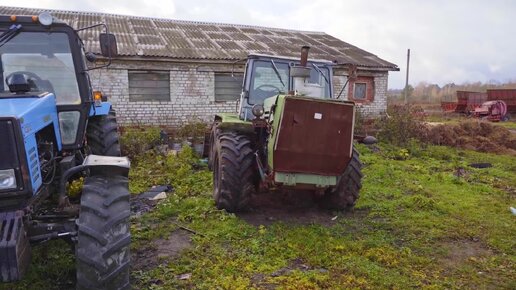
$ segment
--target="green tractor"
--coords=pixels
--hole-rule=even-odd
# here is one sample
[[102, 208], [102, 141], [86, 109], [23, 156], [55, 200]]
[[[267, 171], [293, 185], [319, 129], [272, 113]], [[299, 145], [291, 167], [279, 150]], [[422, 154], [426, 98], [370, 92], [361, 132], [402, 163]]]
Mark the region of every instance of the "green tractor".
[[301, 59], [260, 55], [250, 55], [247, 60], [243, 84], [243, 91], [240, 98], [238, 114], [222, 113], [215, 116], [205, 147], [205, 154], [208, 158], [208, 167], [213, 171], [214, 197], [217, 207], [232, 212], [245, 210], [253, 194], [271, 190], [292, 189], [312, 190], [319, 198], [321, 204], [327, 208], [341, 210], [353, 207], [359, 196], [362, 175], [359, 155], [353, 146], [355, 107], [354, 103], [333, 98], [332, 73], [332, 62], [317, 60], [308, 60], [309, 47], [302, 47]]
[[[117, 52], [115, 35], [108, 33], [106, 24], [97, 24], [77, 30], [46, 12], [39, 15], [0, 15], [0, 282], [12, 282], [22, 279], [30, 263], [32, 246], [54, 239], [66, 240], [74, 248], [76, 259], [77, 289], [129, 289], [130, 245], [130, 210], [128, 184], [129, 160], [121, 155], [116, 117], [111, 105], [100, 93], [93, 91], [88, 72], [108, 65]], [[103, 56], [108, 60], [108, 64], [89, 68], [85, 61], [95, 61], [95, 54], [85, 51], [83, 43], [79, 36], [79, 31], [103, 26], [107, 33], [100, 33], [99, 42]], [[78, 189], [83, 194], [74, 196], [72, 188]]]

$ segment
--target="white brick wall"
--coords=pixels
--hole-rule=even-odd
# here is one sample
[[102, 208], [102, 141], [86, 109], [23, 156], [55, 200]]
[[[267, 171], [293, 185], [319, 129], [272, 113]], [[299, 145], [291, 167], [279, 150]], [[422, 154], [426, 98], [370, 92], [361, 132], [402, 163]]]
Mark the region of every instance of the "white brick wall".
[[[374, 101], [366, 104], [361, 104], [357, 103], [357, 106], [364, 115], [369, 116], [377, 116], [386, 112], [387, 106], [388, 75], [388, 72], [382, 72], [380, 73], [368, 74], [374, 77], [375, 90], [374, 95]], [[348, 76], [342, 75], [334, 75], [333, 79], [334, 85], [334, 97], [336, 98], [342, 89], [342, 87], [346, 82]], [[341, 96], [340, 99], [348, 100], [348, 83]]]
[[[117, 119], [121, 125], [143, 125], [178, 126], [194, 119], [200, 119], [208, 122], [212, 121], [215, 113], [226, 112], [236, 112], [236, 102], [214, 102], [214, 71], [197, 71], [197, 66], [193, 66], [155, 65], [137, 66], [132, 62], [118, 63], [107, 69], [96, 70], [89, 72], [94, 90], [101, 90], [108, 98], [117, 112]], [[157, 69], [170, 69], [170, 101], [149, 101], [133, 102], [129, 101], [128, 82], [128, 69], [150, 70]]]
[[[90, 76], [94, 90], [100, 90], [106, 95], [116, 110], [119, 123], [123, 125], [143, 125], [178, 126], [193, 119], [200, 119], [208, 122], [212, 121], [215, 113], [226, 112], [236, 112], [237, 102], [215, 102], [214, 95], [214, 71], [227, 72], [243, 72], [243, 66], [234, 67], [222, 64], [191, 64], [164, 62], [127, 61], [116, 60], [109, 68], [90, 71]], [[170, 101], [149, 101], [133, 102], [129, 101], [128, 82], [128, 73], [129, 69], [142, 70], [166, 70], [170, 72]], [[374, 102], [366, 105], [360, 106], [360, 110], [366, 115], [378, 115], [386, 110], [387, 86], [388, 72], [375, 73], [375, 91]], [[346, 81], [346, 76], [336, 75], [334, 79], [334, 95], [337, 96]], [[340, 99], [347, 99], [348, 90], [345, 89]]]

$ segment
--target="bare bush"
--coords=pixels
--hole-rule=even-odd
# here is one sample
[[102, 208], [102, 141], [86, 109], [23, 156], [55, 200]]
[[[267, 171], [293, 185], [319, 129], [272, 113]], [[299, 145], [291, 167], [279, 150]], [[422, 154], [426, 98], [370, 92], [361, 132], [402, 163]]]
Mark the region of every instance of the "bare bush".
[[410, 144], [411, 140], [418, 139], [427, 134], [427, 130], [424, 121], [424, 116], [420, 114], [420, 109], [410, 105], [394, 105], [388, 107], [387, 116], [381, 118], [376, 122], [379, 130], [378, 136], [380, 140], [397, 146], [405, 147]]

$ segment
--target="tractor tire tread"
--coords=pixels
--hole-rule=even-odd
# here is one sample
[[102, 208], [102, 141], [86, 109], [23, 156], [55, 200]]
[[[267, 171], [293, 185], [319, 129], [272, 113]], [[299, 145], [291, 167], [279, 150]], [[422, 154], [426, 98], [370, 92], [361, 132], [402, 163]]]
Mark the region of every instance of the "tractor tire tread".
[[363, 176], [361, 171], [362, 167], [362, 164], [359, 158], [359, 154], [357, 150], [353, 148], [352, 157], [344, 172], [339, 179], [336, 187], [332, 188], [327, 191], [322, 199], [321, 204], [325, 207], [330, 209], [343, 210], [349, 209], [353, 207], [359, 197], [359, 193], [362, 186], [361, 180]]
[[[81, 199], [81, 207], [78, 222], [78, 241], [76, 249], [77, 263], [77, 289], [127, 289], [129, 285], [130, 243], [130, 228], [129, 224], [130, 212], [128, 184], [128, 178], [121, 176], [106, 177], [98, 175], [86, 178]], [[125, 196], [108, 203], [104, 201], [112, 196], [110, 195]]]
[[218, 196], [215, 196], [217, 207], [232, 212], [244, 210], [248, 204], [251, 197], [256, 191], [256, 179], [255, 156], [252, 149], [252, 143], [248, 136], [233, 132], [218, 132], [218, 137], [215, 145], [218, 152], [217, 163], [213, 165], [218, 167], [220, 174], [220, 179], [219, 183], [220, 189]]
[[89, 121], [86, 134], [88, 144], [91, 154], [107, 156], [121, 156], [118, 130], [118, 126], [116, 120], [116, 113], [112, 108], [108, 115], [92, 117]]

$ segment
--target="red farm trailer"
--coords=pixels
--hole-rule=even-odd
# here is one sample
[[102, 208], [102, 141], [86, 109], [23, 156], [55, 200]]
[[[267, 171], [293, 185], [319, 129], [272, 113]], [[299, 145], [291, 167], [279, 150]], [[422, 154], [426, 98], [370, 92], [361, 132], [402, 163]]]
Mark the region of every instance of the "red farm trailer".
[[512, 114], [516, 114], [516, 89], [488, 89], [487, 92], [487, 100], [490, 101], [504, 101], [507, 106], [507, 113]]
[[445, 99], [441, 102], [441, 106], [443, 111], [460, 113], [469, 114], [475, 111], [475, 109], [480, 107], [487, 99], [487, 93], [467, 91], [456, 91], [456, 100], [449, 100]]

